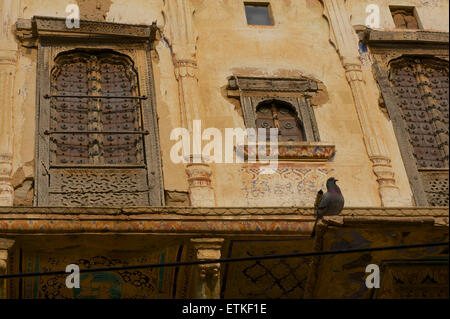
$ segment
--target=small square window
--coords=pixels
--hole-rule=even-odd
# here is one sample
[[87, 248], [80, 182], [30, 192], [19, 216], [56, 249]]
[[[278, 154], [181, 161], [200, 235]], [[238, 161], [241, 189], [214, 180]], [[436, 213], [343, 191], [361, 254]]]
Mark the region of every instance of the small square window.
[[419, 25], [414, 11], [414, 7], [390, 7], [390, 9], [396, 28], [401, 29], [419, 29]]
[[245, 11], [248, 25], [266, 25], [268, 26], [273, 25], [272, 19], [271, 19], [269, 3], [245, 3]]

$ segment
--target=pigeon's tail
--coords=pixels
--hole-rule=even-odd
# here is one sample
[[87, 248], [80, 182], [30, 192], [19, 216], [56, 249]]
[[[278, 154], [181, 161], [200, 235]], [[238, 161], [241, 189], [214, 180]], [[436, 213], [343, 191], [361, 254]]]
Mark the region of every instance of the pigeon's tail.
[[317, 215], [313, 228], [311, 235], [311, 238], [314, 238], [316, 232], [316, 228], [319, 218], [319, 216]]

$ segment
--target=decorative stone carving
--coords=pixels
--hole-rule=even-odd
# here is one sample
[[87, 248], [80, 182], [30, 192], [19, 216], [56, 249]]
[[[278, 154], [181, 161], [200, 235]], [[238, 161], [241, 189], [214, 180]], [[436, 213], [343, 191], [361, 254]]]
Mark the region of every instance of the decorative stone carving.
[[[165, 20], [164, 35], [170, 46], [174, 65], [175, 78], [178, 84], [179, 108], [180, 112], [180, 125], [188, 130], [192, 133], [193, 129], [192, 125], [193, 121], [201, 119], [201, 106], [197, 74], [197, 59], [196, 54], [198, 34], [193, 21], [194, 10], [189, 0], [164, 1], [163, 15]], [[188, 175], [190, 201], [192, 206], [215, 206], [214, 191], [210, 184], [211, 170], [208, 163], [204, 162], [203, 164], [194, 164], [186, 166], [186, 171]], [[209, 183], [204, 179], [199, 179], [195, 177], [198, 171], [207, 172]]]
[[178, 0], [176, 1], [166, 1], [163, 10], [163, 14], [165, 19], [164, 34], [171, 48], [172, 56], [175, 69], [175, 75], [178, 82], [178, 86], [180, 106], [181, 126], [187, 128], [192, 132], [192, 120], [199, 119], [199, 98], [197, 74], [196, 47], [198, 35], [193, 22], [193, 18], [194, 10], [191, 5], [189, 0]]
[[386, 148], [381, 139], [377, 137], [375, 129], [370, 118], [369, 109], [377, 109], [377, 101], [373, 101], [369, 99], [366, 93], [367, 89], [363, 77], [362, 68], [362, 64], [359, 57], [358, 39], [350, 21], [350, 16], [346, 10], [344, 0], [323, 0], [324, 6], [324, 13], [330, 24], [330, 40], [335, 47], [341, 58], [342, 63], [346, 73], [346, 77], [351, 88], [365, 143], [368, 155], [373, 164], [373, 171], [377, 178], [380, 197], [383, 206], [397, 206], [410, 205], [410, 202], [406, 203], [399, 200], [399, 190], [397, 186], [393, 169], [390, 162], [390, 157], [387, 153]]
[[211, 183], [211, 178], [212, 172], [209, 164], [207, 164], [208, 159], [203, 156], [202, 163], [190, 163], [186, 165], [186, 171], [188, 179], [189, 189], [190, 202], [191, 206], [199, 207], [202, 206], [207, 207], [211, 207], [215, 206], [215, 197], [214, 190]]
[[[220, 263], [213, 263], [211, 264], [203, 264], [198, 266], [199, 276], [199, 285], [197, 289], [198, 298], [203, 299], [220, 299]], [[203, 261], [219, 259], [221, 258], [221, 250], [224, 239], [222, 238], [194, 238], [190, 240], [196, 251], [196, 256], [198, 260]]]
[[[325, 162], [330, 160], [335, 153], [335, 146], [328, 143], [320, 142], [278, 142], [276, 150], [273, 155], [278, 157], [278, 160], [295, 161], [304, 161]], [[247, 161], [249, 157], [254, 159], [258, 159], [257, 149], [257, 145], [246, 144], [244, 145], [237, 145], [236, 150], [237, 154], [242, 157]], [[270, 143], [266, 148], [267, 154], [271, 154]]]
[[[8, 259], [8, 249], [12, 247], [15, 241], [13, 240], [8, 239], [0, 238], [0, 275], [4, 275], [7, 273]], [[2, 279], [1, 279], [0, 280], [0, 299], [7, 299], [6, 280]]]
[[80, 28], [75, 30], [66, 28], [66, 22], [64, 18], [34, 16], [31, 20], [19, 19], [16, 24], [16, 33], [19, 39], [28, 46], [37, 44], [36, 41], [39, 37], [49, 37], [53, 38], [57, 37], [86, 38], [110, 38], [112, 37], [116, 39], [121, 38], [125, 41], [131, 39], [135, 41], [154, 41], [156, 37], [156, 33], [158, 29], [155, 22], [151, 25], [134, 25], [95, 21], [80, 20]]
[[318, 86], [316, 82], [306, 78], [278, 79], [280, 78], [262, 78], [234, 76], [229, 79], [228, 88], [228, 96], [240, 99], [242, 109], [245, 123], [248, 128], [257, 128], [257, 108], [261, 103], [265, 103], [271, 100], [288, 104], [294, 109], [297, 117], [302, 123], [304, 130], [306, 141], [311, 142], [320, 140], [318, 129], [310, 99], [318, 90]]
[[16, 71], [17, 47], [13, 31], [13, 22], [17, 19], [20, 9], [20, 0], [12, 0], [10, 1], [2, 1], [0, 4], [0, 95], [0, 206], [12, 206], [13, 202], [14, 190], [11, 182], [13, 147], [12, 143], [14, 131], [13, 128], [13, 119], [14, 83]]

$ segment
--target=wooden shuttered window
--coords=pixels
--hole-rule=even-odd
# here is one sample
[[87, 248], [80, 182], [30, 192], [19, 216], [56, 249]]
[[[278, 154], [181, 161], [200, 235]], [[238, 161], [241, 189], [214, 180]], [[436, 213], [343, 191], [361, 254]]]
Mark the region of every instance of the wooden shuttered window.
[[44, 97], [50, 100], [49, 125], [45, 133], [48, 137], [48, 198], [46, 202], [52, 206], [143, 206], [150, 205], [149, 184], [145, 151], [144, 135], [148, 134], [143, 125], [142, 101], [146, 97], [140, 96], [138, 75], [129, 57], [107, 50], [90, 51], [74, 51], [60, 54], [56, 59], [51, 74], [51, 92]]
[[449, 96], [448, 63], [429, 58], [404, 58], [391, 65], [390, 80], [398, 103], [413, 152], [414, 160], [422, 180], [429, 204], [433, 206], [449, 206], [448, 188], [449, 134]]
[[[272, 101], [264, 102], [259, 105], [257, 109], [256, 124], [257, 128], [264, 128], [268, 129], [273, 128], [277, 128], [279, 131], [278, 141], [305, 141], [305, 135], [303, 130], [303, 126], [292, 107], [286, 103], [282, 103], [274, 100]], [[270, 135], [267, 133], [268, 139]]]

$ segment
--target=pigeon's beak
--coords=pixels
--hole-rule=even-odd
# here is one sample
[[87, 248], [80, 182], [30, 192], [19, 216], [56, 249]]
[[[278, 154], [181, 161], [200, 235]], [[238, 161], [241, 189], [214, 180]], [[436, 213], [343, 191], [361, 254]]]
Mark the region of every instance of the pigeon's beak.
[[336, 179], [335, 182], [340, 181]]

